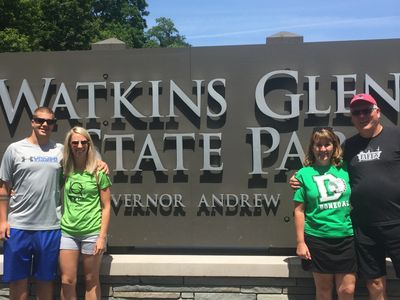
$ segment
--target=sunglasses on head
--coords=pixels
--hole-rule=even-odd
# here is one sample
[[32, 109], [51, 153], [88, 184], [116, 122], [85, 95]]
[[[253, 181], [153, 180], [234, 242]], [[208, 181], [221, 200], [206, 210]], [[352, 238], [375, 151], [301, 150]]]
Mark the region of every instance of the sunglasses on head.
[[85, 146], [89, 144], [89, 141], [87, 140], [78, 141], [74, 140], [76, 141], [71, 141], [71, 144], [74, 146], [78, 146], [79, 144], [79, 143], [83, 146]]
[[333, 128], [331, 127], [316, 127], [313, 129], [313, 133], [318, 132], [320, 132], [324, 130], [333, 132]]
[[45, 123], [46, 121], [47, 125], [54, 125], [56, 123], [56, 119], [47, 119], [35, 117], [34, 119], [33, 117], [33, 121], [36, 123], [41, 125]]

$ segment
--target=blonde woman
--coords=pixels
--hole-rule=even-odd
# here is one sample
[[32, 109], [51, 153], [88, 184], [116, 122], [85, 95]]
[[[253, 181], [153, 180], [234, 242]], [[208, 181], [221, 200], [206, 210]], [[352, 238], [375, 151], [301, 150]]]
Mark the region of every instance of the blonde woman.
[[311, 137], [303, 168], [298, 171], [295, 176], [301, 184], [300, 188], [296, 190], [293, 197], [294, 203], [294, 213], [297, 245], [296, 254], [302, 258], [303, 268], [312, 271], [316, 289], [316, 300], [331, 300], [333, 290], [335, 286], [339, 300], [350, 300], [354, 299], [357, 265], [352, 223], [350, 217], [350, 194], [349, 175], [342, 159], [342, 151], [337, 137], [331, 128], [325, 127], [315, 129]]
[[98, 171], [96, 153], [89, 133], [83, 127], [74, 127], [67, 133], [64, 143], [64, 149], [63, 162], [65, 182], [64, 191], [64, 209], [61, 224], [62, 233], [60, 251], [61, 291], [61, 299], [66, 300], [77, 299], [76, 290], [77, 274], [79, 257], [82, 256], [83, 269], [85, 280], [85, 300], [101, 299], [99, 275], [102, 256], [106, 248], [106, 240], [110, 217], [110, 190], [111, 182], [108, 176], [102, 171]]

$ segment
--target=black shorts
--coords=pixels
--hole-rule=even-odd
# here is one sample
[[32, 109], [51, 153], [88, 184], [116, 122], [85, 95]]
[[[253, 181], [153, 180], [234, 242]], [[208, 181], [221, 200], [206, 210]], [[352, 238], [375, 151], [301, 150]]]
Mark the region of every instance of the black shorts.
[[356, 248], [357, 252], [360, 278], [371, 279], [381, 277], [387, 275], [386, 266], [386, 258], [387, 256], [391, 258], [397, 277], [400, 278], [400, 224], [393, 224], [395, 225], [372, 226], [356, 226], [355, 228]]
[[353, 236], [341, 238], [322, 238], [309, 235], [305, 235], [305, 242], [311, 254], [311, 260], [302, 260], [302, 265], [303, 269], [318, 273], [333, 274], [340, 274], [355, 273], [357, 270], [357, 262], [354, 239]]

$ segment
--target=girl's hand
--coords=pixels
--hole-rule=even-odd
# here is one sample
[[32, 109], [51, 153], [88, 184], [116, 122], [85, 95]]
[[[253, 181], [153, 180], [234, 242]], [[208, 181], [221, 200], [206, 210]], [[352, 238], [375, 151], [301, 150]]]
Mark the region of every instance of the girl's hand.
[[103, 254], [106, 248], [106, 239], [105, 237], [101, 237], [99, 236], [96, 242], [94, 249], [94, 255], [99, 255]]
[[301, 242], [297, 244], [296, 254], [300, 257], [300, 258], [308, 260], [311, 260], [311, 255], [309, 251], [308, 246], [304, 243], [306, 242]]

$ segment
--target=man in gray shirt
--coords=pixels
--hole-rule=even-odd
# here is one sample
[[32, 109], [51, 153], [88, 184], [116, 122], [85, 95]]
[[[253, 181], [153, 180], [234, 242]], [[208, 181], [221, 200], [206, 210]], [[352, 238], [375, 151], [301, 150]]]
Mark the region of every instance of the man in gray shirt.
[[[60, 186], [62, 179], [62, 169], [63, 145], [55, 142], [50, 139], [56, 120], [53, 111], [46, 107], [39, 107], [34, 111], [31, 123], [32, 129], [31, 135], [27, 138], [9, 145], [4, 154], [0, 168], [0, 239], [4, 241], [4, 264], [3, 281], [10, 283], [10, 299], [27, 300], [29, 295], [28, 286], [28, 278], [33, 275], [36, 280], [36, 290], [38, 299], [45, 300], [53, 300], [53, 281], [56, 277], [61, 233], [60, 228], [61, 207]], [[98, 165], [108, 173], [108, 167], [102, 162]]]
[[[55, 123], [55, 115], [49, 108], [41, 107], [34, 111], [32, 122], [32, 132], [30, 136], [20, 141], [10, 144], [4, 154], [0, 169], [0, 239], [4, 240], [4, 267], [3, 280], [10, 283], [10, 299], [28, 299], [28, 279], [31, 274], [31, 267], [33, 262], [32, 275], [37, 279], [37, 295], [39, 299], [53, 299], [53, 281], [56, 275], [60, 236], [60, 215], [61, 211], [60, 184], [62, 153], [62, 145], [49, 140]], [[14, 194], [9, 197], [12, 188]], [[7, 208], [9, 212], [7, 219]]]

